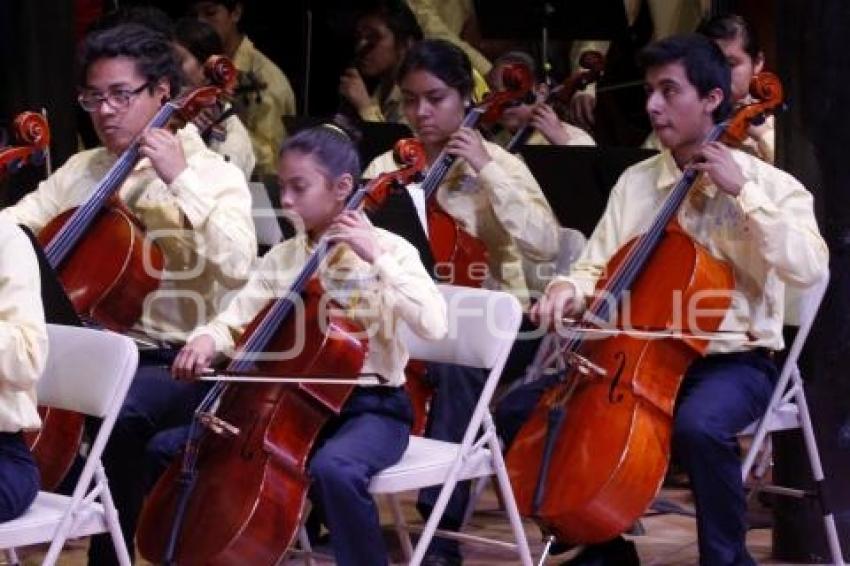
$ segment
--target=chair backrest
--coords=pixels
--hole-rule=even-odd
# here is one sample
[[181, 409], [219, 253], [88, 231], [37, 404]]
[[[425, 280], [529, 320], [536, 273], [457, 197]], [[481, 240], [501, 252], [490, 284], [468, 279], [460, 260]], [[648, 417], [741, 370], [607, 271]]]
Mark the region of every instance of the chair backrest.
[[[796, 365], [798, 359], [818, 312], [821, 303], [824, 297], [830, 278], [827, 272], [820, 280], [805, 288], [786, 288], [786, 324], [799, 326], [794, 339], [787, 351], [786, 361], [781, 373], [786, 373], [786, 366]], [[792, 367], [788, 367], [788, 371], [791, 372]]]
[[437, 285], [447, 303], [449, 331], [442, 340], [426, 340], [417, 336], [404, 324], [400, 329], [402, 339], [408, 348], [411, 358], [481, 368], [491, 369], [503, 364], [514, 341], [521, 321], [522, 309], [516, 298], [508, 293], [444, 285]]
[[133, 341], [125, 336], [106, 331], [48, 324], [48, 356], [46, 368], [39, 381], [37, 392], [39, 404], [57, 408], [71, 410], [103, 418], [119, 403], [123, 400], [138, 364], [138, 351]]
[[265, 184], [261, 182], [250, 182], [248, 184], [252, 199], [252, 215], [255, 227], [258, 244], [265, 246], [272, 246], [283, 240], [284, 236], [278, 220], [278, 207], [272, 204], [267, 190]]

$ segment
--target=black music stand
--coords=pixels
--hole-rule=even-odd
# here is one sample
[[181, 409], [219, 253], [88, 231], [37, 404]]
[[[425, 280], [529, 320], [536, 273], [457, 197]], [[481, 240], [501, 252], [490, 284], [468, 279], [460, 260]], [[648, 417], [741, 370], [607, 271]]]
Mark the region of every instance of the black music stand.
[[577, 229], [589, 237], [603, 213], [611, 190], [619, 177], [627, 167], [657, 154], [655, 150], [627, 147], [559, 146], [527, 145], [522, 148], [521, 153], [527, 165], [537, 180], [562, 226]]
[[84, 326], [59, 280], [56, 273], [50, 265], [41, 246], [29, 228], [23, 225], [19, 225], [30, 240], [36, 255], [40, 271], [41, 293], [46, 323], [70, 326]]

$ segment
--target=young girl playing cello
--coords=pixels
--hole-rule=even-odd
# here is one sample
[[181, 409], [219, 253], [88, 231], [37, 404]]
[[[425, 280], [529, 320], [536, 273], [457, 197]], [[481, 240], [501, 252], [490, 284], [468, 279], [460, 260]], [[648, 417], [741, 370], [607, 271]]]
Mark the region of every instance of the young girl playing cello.
[[368, 332], [368, 352], [362, 374], [380, 374], [386, 385], [357, 387], [338, 418], [329, 424], [309, 464], [313, 499], [321, 502], [338, 564], [374, 565], [388, 563], [376, 507], [367, 489], [372, 476], [399, 460], [407, 446], [412, 418], [411, 404], [403, 388], [407, 352], [394, 328], [402, 321], [421, 337], [436, 339], [446, 334], [446, 306], [420, 261], [416, 250], [403, 239], [371, 226], [359, 211], [342, 211], [359, 178], [359, 161], [353, 145], [346, 135], [334, 126], [322, 126], [301, 132], [288, 139], [281, 150], [278, 171], [282, 207], [299, 227], [297, 235], [269, 250], [245, 286], [224, 311], [211, 322], [195, 330], [171, 367], [178, 379], [193, 379], [208, 368], [217, 354], [232, 353], [236, 340], [269, 300], [284, 295], [322, 237], [336, 244], [317, 273], [323, 289], [357, 322]]

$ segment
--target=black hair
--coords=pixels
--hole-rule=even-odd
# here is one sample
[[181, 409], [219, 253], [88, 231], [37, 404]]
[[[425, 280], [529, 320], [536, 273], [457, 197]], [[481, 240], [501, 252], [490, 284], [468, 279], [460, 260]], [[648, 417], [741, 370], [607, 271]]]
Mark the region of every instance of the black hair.
[[732, 110], [731, 91], [731, 70], [726, 58], [718, 46], [706, 37], [698, 34], [684, 34], [670, 37], [651, 43], [638, 53], [638, 64], [645, 71], [651, 68], [672, 63], [681, 63], [684, 68], [689, 82], [694, 86], [701, 97], [708, 95], [713, 88], [720, 88], [723, 94], [723, 99], [713, 113], [713, 118], [716, 123], [726, 119]]
[[375, 16], [380, 18], [392, 33], [397, 43], [404, 44], [408, 42], [414, 42], [423, 40], [423, 32], [414, 14], [405, 1], [401, 0], [374, 0], [358, 12], [356, 18], [357, 20], [369, 16]]
[[459, 48], [448, 41], [437, 39], [428, 39], [414, 44], [407, 52], [399, 68], [398, 77], [399, 82], [409, 73], [418, 70], [424, 70], [434, 75], [450, 87], [458, 90], [462, 98], [468, 98], [471, 94], [474, 87], [471, 63], [467, 55]]
[[756, 31], [746, 19], [736, 14], [726, 14], [703, 20], [697, 28], [697, 32], [715, 41], [720, 40], [733, 40], [740, 37], [743, 50], [754, 60], [760, 55], [761, 49]]
[[201, 66], [213, 55], [220, 55], [225, 51], [220, 37], [213, 27], [206, 23], [194, 18], [182, 18], [176, 23], [174, 31], [175, 40], [196, 58]]
[[122, 24], [133, 23], [142, 25], [154, 31], [164, 35], [170, 40], [174, 38], [174, 22], [162, 9], [149, 5], [124, 5], [100, 18], [89, 31], [92, 32], [109, 28]]
[[88, 69], [96, 61], [107, 58], [126, 57], [135, 61], [136, 71], [149, 82], [148, 91], [153, 94], [156, 82], [163, 78], [168, 79], [171, 96], [179, 92], [182, 81], [182, 73], [172, 46], [166, 36], [138, 23], [126, 23], [89, 33], [83, 42], [80, 57], [80, 70], [79, 85], [85, 85]]
[[280, 155], [290, 151], [294, 151], [309, 155], [313, 155], [318, 163], [326, 170], [331, 178], [335, 179], [344, 174], [350, 174], [356, 184], [359, 179], [361, 171], [359, 155], [353, 139], [342, 127], [333, 123], [328, 123], [299, 131], [285, 140], [280, 148]]

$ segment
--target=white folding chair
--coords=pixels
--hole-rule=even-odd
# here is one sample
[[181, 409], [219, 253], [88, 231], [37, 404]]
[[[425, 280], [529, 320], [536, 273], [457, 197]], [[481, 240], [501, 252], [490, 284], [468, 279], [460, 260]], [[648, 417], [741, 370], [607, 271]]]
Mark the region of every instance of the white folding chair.
[[51, 407], [76, 411], [102, 419], [102, 424], [89, 452], [84, 468], [70, 497], [41, 491], [28, 511], [17, 519], [0, 524], [0, 548], [11, 549], [6, 553], [14, 558], [14, 548], [45, 542], [51, 542], [43, 564], [50, 565], [55, 563], [67, 539], [107, 532], [111, 534], [120, 563], [126, 566], [131, 564], [101, 460], [101, 456], [138, 365], [138, 350], [131, 339], [114, 333], [75, 327], [48, 325], [49, 352], [46, 369], [38, 384], [38, 403]]
[[[814, 496], [820, 504], [828, 544], [834, 564], [844, 564], [834, 518], [823, 495], [824, 474], [806, 399], [802, 380], [797, 362], [817, 313], [829, 281], [827, 276], [820, 281], [805, 290], [794, 290], [785, 296], [797, 303], [786, 305], [786, 312], [793, 313], [797, 320], [785, 321], [798, 324], [798, 331], [789, 349], [767, 409], [763, 417], [741, 433], [745, 435], [753, 434], [752, 440], [742, 466], [742, 477], [745, 482], [752, 472], [757, 481], [755, 489], [798, 498]], [[801, 428], [816, 489], [815, 493], [773, 485], [757, 485], [764, 477], [771, 458], [768, 433], [795, 428]]]
[[[373, 495], [384, 494], [388, 496], [405, 557], [414, 566], [420, 565], [434, 534], [463, 541], [492, 544], [516, 551], [522, 564], [531, 565], [532, 561], [526, 537], [510, 484], [490, 411], [489, 404], [520, 325], [522, 311], [517, 299], [507, 293], [449, 286], [439, 286], [448, 304], [449, 334], [443, 340], [429, 341], [417, 337], [405, 327], [401, 331], [413, 359], [484, 368], [490, 372], [462, 440], [459, 444], [412, 436], [407, 450], [399, 462], [374, 477], [369, 490]], [[456, 484], [460, 481], [494, 475], [505, 505], [516, 542], [511, 543], [460, 533], [440, 531], [437, 527]], [[443, 486], [414, 550], [408, 533], [414, 529], [405, 523], [396, 494], [437, 485]]]
[[248, 184], [252, 199], [252, 218], [254, 223], [258, 244], [261, 246], [271, 247], [283, 240], [283, 234], [278, 220], [279, 214], [279, 210], [277, 206], [273, 205], [267, 191], [265, 184], [261, 182], [250, 182]]
[[580, 231], [571, 228], [559, 227], [559, 252], [554, 261], [541, 263], [535, 262], [523, 256], [522, 266], [528, 289], [535, 292], [542, 292], [551, 279], [557, 275], [567, 274], [570, 267], [580, 255], [586, 244], [587, 239]]

